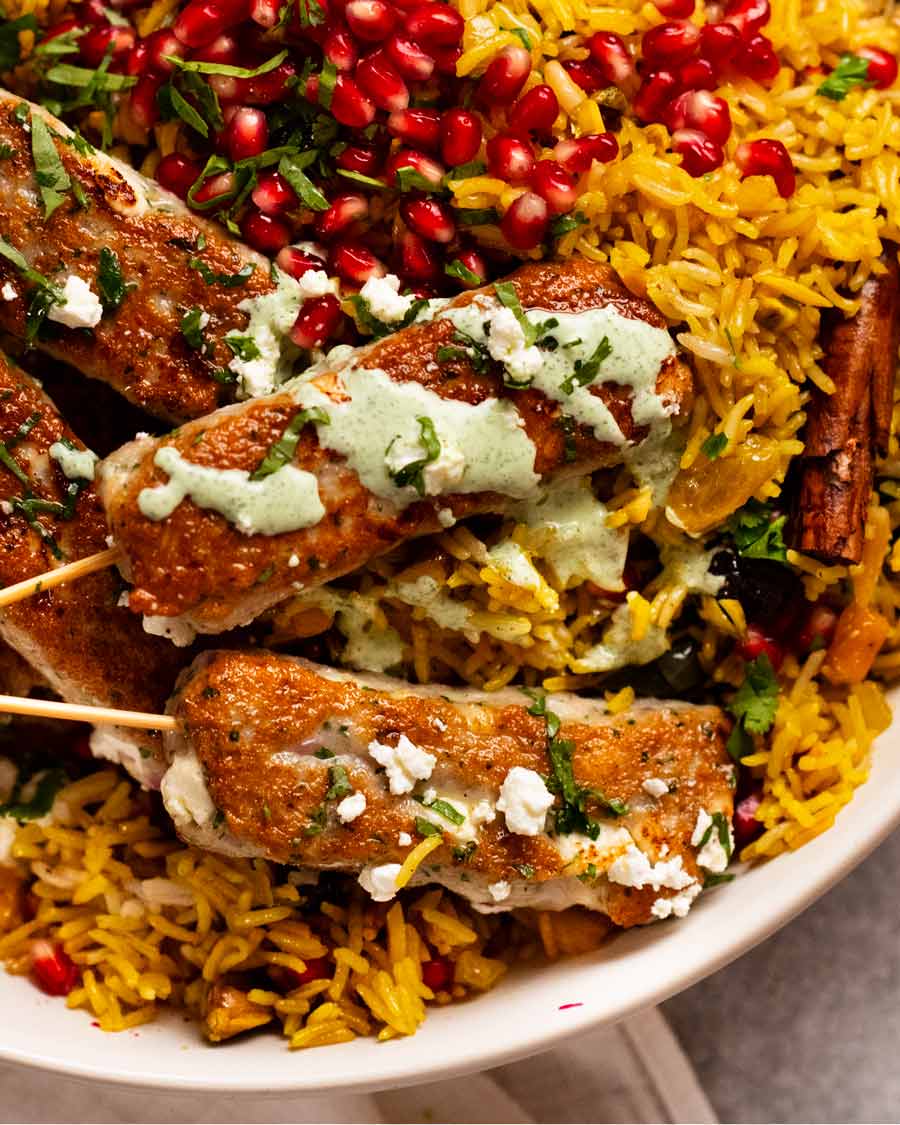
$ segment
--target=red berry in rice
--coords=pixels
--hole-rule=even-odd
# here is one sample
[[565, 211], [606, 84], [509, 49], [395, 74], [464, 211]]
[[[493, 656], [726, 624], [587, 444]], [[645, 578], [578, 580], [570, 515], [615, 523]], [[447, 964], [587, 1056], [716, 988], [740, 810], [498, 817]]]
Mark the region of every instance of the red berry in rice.
[[102, 0], [85, 0], [79, 6], [78, 11], [81, 22], [97, 27], [109, 25], [108, 10], [105, 6]]
[[407, 81], [425, 81], [432, 76], [435, 66], [434, 58], [423, 50], [419, 45], [409, 38], [401, 34], [394, 34], [387, 39], [384, 48], [396, 69]]
[[828, 605], [822, 602], [817, 602], [809, 609], [796, 637], [796, 651], [801, 654], [830, 645], [837, 625], [838, 615], [836, 611]]
[[190, 159], [179, 153], [171, 153], [161, 159], [156, 171], [156, 178], [162, 187], [183, 199], [201, 174], [202, 169], [199, 163]]
[[251, 211], [244, 218], [241, 224], [241, 230], [244, 240], [256, 250], [271, 257], [275, 255], [289, 243], [291, 236], [291, 228], [282, 220], [272, 215]]
[[474, 113], [465, 109], [454, 108], [443, 112], [440, 121], [440, 146], [442, 159], [448, 166], [458, 166], [473, 161], [480, 151], [483, 133], [480, 118]]
[[325, 262], [313, 254], [296, 246], [287, 246], [278, 252], [276, 259], [277, 267], [297, 280], [309, 271], [324, 269]]
[[147, 71], [148, 67], [148, 57], [149, 53], [146, 41], [139, 40], [130, 51], [125, 62], [124, 73], [129, 76], [139, 76]]
[[796, 174], [788, 151], [781, 141], [764, 138], [755, 141], [743, 142], [737, 146], [734, 155], [734, 160], [744, 177], [756, 175], [772, 175], [780, 196], [787, 198], [794, 193], [796, 186]]
[[302, 973], [298, 973], [296, 981], [297, 986], [321, 979], [326, 979], [331, 975], [331, 971], [328, 960], [323, 957], [318, 958], [305, 958], [304, 961], [306, 968]]
[[698, 51], [701, 58], [707, 60], [717, 74], [721, 73], [734, 59], [742, 43], [741, 32], [731, 23], [718, 23], [705, 25], [701, 30]]
[[40, 41], [44, 43], [48, 42], [71, 31], [79, 28], [78, 21], [70, 17], [57, 22], [48, 28], [44, 33]]
[[281, 5], [281, 0], [251, 0], [249, 11], [249, 17], [255, 24], [269, 30], [277, 25], [279, 21]]
[[229, 26], [231, 21], [220, 6], [212, 0], [191, 0], [177, 16], [172, 29], [177, 38], [188, 48], [201, 47], [210, 43]]
[[136, 34], [133, 29], [127, 27], [97, 26], [88, 31], [77, 41], [80, 59], [89, 67], [97, 68], [109, 51], [113, 60], [120, 60], [132, 50], [136, 41]]
[[649, 67], [672, 68], [686, 61], [693, 55], [699, 43], [700, 29], [690, 21], [669, 21], [652, 28], [645, 33], [641, 42], [642, 57]]
[[369, 211], [369, 203], [365, 196], [357, 193], [343, 193], [333, 197], [327, 210], [317, 213], [315, 221], [316, 234], [327, 240], [334, 237], [353, 223], [365, 218]]
[[780, 62], [770, 40], [760, 33], [753, 33], [745, 40], [734, 61], [735, 66], [738, 71], [762, 85], [770, 84], [778, 75], [780, 68]]
[[676, 69], [676, 74], [680, 87], [685, 90], [714, 90], [718, 84], [716, 69], [708, 59], [702, 58], [692, 58]]
[[352, 34], [364, 42], [381, 42], [391, 34], [397, 21], [398, 14], [395, 8], [382, 0], [349, 0], [344, 9], [345, 18]]
[[404, 32], [413, 40], [420, 43], [427, 49], [435, 47], [451, 47], [460, 43], [465, 25], [462, 16], [448, 4], [439, 2], [418, 5], [407, 13], [404, 22]]
[[[330, 112], [339, 123], [351, 128], [363, 129], [369, 125], [375, 117], [376, 107], [374, 103], [353, 79], [344, 74], [338, 74], [332, 96]], [[364, 59], [357, 67], [357, 73], [365, 61]]]
[[691, 176], [698, 177], [708, 174], [724, 162], [724, 152], [721, 146], [697, 129], [679, 129], [672, 134], [672, 150], [682, 157], [681, 167]]
[[144, 41], [147, 53], [146, 60], [146, 70], [157, 74], [168, 75], [174, 72], [176, 65], [166, 60], [171, 57], [183, 58], [186, 53], [186, 49], [179, 39], [168, 29], [160, 29], [147, 37]]
[[157, 101], [157, 94], [164, 81], [163, 76], [146, 74], [139, 78], [135, 86], [131, 89], [128, 100], [129, 113], [133, 122], [140, 127], [146, 129], [152, 128], [159, 119], [160, 113]]
[[429, 51], [435, 61], [435, 70], [437, 74], [455, 77], [457, 64], [462, 55], [462, 47], [458, 45], [443, 47], [429, 47]]
[[477, 93], [481, 101], [488, 105], [504, 106], [512, 104], [520, 93], [532, 69], [531, 53], [522, 46], [516, 45], [508, 45], [502, 49], [488, 65], [479, 82]]
[[406, 145], [435, 152], [440, 145], [441, 129], [441, 115], [438, 110], [423, 108], [405, 109], [391, 113], [387, 121], [387, 131]]
[[660, 122], [667, 107], [679, 91], [678, 78], [669, 70], [651, 70], [644, 76], [641, 86], [632, 101], [632, 108], [638, 119], [645, 123]]
[[512, 185], [524, 183], [529, 180], [535, 164], [534, 154], [531, 145], [521, 138], [505, 134], [497, 134], [487, 142], [486, 151], [489, 174], [493, 177], [503, 180]]
[[230, 65], [237, 65], [239, 58], [239, 49], [235, 38], [229, 34], [220, 34], [211, 43], [191, 52], [191, 60]]
[[[254, 105], [267, 105], [282, 101], [286, 98], [289, 87], [296, 77], [296, 69], [292, 63], [284, 62], [271, 72], [251, 79], [233, 79], [235, 100]], [[338, 83], [344, 76], [340, 76]]]
[[225, 143], [230, 157], [235, 162], [260, 155], [268, 147], [268, 122], [265, 114], [261, 109], [249, 107], [239, 107], [231, 116], [225, 130]]
[[572, 211], [577, 201], [577, 192], [572, 176], [557, 160], [544, 159], [537, 162], [530, 178], [531, 188], [546, 201], [551, 215], [558, 215]]
[[756, 817], [756, 813], [761, 803], [762, 797], [761, 792], [755, 791], [742, 799], [736, 804], [732, 822], [734, 835], [735, 849], [738, 852], [759, 837], [764, 830], [764, 826]]
[[360, 144], [358, 145], [349, 145], [340, 152], [336, 158], [337, 166], [347, 171], [357, 172], [363, 175], [374, 177], [381, 163], [381, 157], [377, 149], [373, 145]]
[[592, 59], [599, 69], [607, 82], [620, 86], [627, 82], [635, 72], [634, 60], [623, 38], [614, 32], [596, 32], [588, 41], [587, 45]]
[[731, 120], [729, 105], [724, 99], [704, 90], [690, 90], [679, 95], [664, 112], [664, 122], [671, 132], [684, 129], [698, 130], [718, 145], [723, 145], [731, 133]]
[[587, 93], [592, 93], [602, 88], [607, 84], [599, 67], [590, 60], [566, 60], [563, 64], [564, 69], [576, 84]]
[[687, 19], [694, 13], [695, 7], [695, 0], [654, 0], [654, 5], [660, 13], [668, 20], [676, 20]]
[[301, 308], [290, 334], [292, 340], [297, 346], [305, 349], [320, 348], [328, 340], [335, 335], [343, 319], [343, 314], [337, 297], [332, 294], [325, 295], [307, 300]]
[[76, 986], [80, 978], [80, 970], [65, 952], [60, 944], [38, 938], [32, 942], [30, 948], [31, 974], [34, 981], [41, 990], [52, 996], [67, 996]]
[[[227, 172], [209, 178], [192, 194], [195, 205], [211, 204], [217, 200], [217, 205], [223, 205], [231, 199], [235, 190], [235, 179], [233, 173]], [[204, 207], [204, 210], [215, 210], [214, 206]]]
[[559, 104], [556, 95], [550, 86], [541, 84], [533, 87], [515, 102], [508, 114], [508, 124], [511, 131], [546, 134], [550, 132], [559, 112]]
[[345, 29], [333, 29], [326, 35], [322, 45], [323, 54], [326, 59], [333, 64], [338, 71], [349, 72], [353, 70], [359, 59], [359, 51], [356, 42], [350, 34]]
[[445, 991], [453, 981], [453, 964], [446, 958], [441, 957], [421, 963], [422, 982], [433, 992]]
[[766, 633], [758, 626], [752, 624], [747, 627], [746, 635], [738, 647], [740, 655], [747, 661], [753, 661], [763, 655], [767, 656], [774, 669], [780, 668], [784, 658], [784, 652], [782, 646], [772, 637]]
[[378, 108], [392, 112], [406, 109], [409, 103], [409, 90], [403, 78], [393, 65], [385, 51], [377, 50], [361, 60], [355, 69], [354, 78], [359, 87], [372, 101]]
[[260, 211], [266, 214], [277, 215], [298, 206], [298, 198], [293, 189], [279, 172], [267, 171], [259, 174], [258, 182], [251, 193], [251, 200]]
[[387, 271], [384, 265], [369, 248], [358, 242], [345, 241], [337, 243], [332, 249], [329, 259], [331, 270], [344, 280], [361, 286], [371, 278], [384, 277]]
[[467, 249], [458, 251], [453, 257], [478, 280], [466, 280], [458, 277], [454, 279], [463, 289], [473, 289], [485, 284], [488, 279], [488, 268], [485, 260], [480, 253], [473, 249]]
[[730, 24], [736, 28], [742, 36], [758, 31], [769, 21], [771, 13], [769, 0], [735, 0], [726, 8], [723, 18], [723, 22]]
[[436, 248], [414, 231], [406, 230], [400, 238], [400, 258], [399, 273], [405, 279], [416, 282], [435, 282], [440, 278], [442, 271], [442, 261]]
[[441, 186], [446, 170], [443, 165], [426, 154], [418, 150], [405, 148], [399, 150], [390, 158], [385, 167], [385, 177], [388, 185], [398, 187], [402, 186], [400, 172], [405, 168], [411, 169], [434, 189]]
[[508, 244], [518, 250], [531, 250], [538, 246], [543, 240], [546, 234], [550, 215], [546, 201], [538, 193], [527, 191], [514, 200], [504, 215], [501, 222], [501, 230]]
[[576, 139], [571, 138], [560, 141], [553, 150], [555, 159], [568, 171], [574, 174], [579, 174], [589, 170], [594, 160], [606, 163], [615, 159], [619, 150], [618, 142], [614, 134], [607, 132], [600, 134], [587, 135]]
[[886, 89], [893, 85], [898, 75], [898, 62], [895, 56], [875, 46], [865, 46], [856, 51], [857, 56], [866, 59], [869, 64], [866, 78], [878, 89]]
[[451, 209], [440, 201], [432, 197], [407, 197], [400, 203], [400, 214], [407, 226], [427, 241], [441, 243], [449, 243], [455, 236], [456, 226]]

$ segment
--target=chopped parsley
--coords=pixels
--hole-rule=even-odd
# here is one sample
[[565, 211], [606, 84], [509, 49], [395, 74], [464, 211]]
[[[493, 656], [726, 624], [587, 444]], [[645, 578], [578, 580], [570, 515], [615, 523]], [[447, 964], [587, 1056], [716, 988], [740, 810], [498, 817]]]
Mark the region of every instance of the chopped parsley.
[[[419, 443], [424, 451], [425, 456], [408, 462], [396, 470], [388, 470], [391, 478], [397, 487], [413, 487], [421, 497], [425, 495], [424, 469], [439, 458], [441, 451], [441, 446], [431, 419], [426, 416], [417, 416], [416, 420], [420, 427]], [[390, 452], [391, 448], [398, 439], [395, 437], [386, 450], [386, 457]]]
[[330, 784], [326, 794], [326, 800], [340, 799], [353, 793], [353, 787], [349, 780], [346, 770], [342, 765], [333, 765], [329, 771], [329, 778]]
[[172, 109], [179, 118], [205, 138], [209, 136], [209, 127], [204, 119], [194, 106], [189, 102], [171, 81], [164, 89]]
[[291, 187], [305, 206], [315, 211], [326, 211], [329, 206], [328, 200], [305, 173], [304, 169], [314, 162], [318, 155], [316, 151], [281, 156], [278, 166], [278, 171]]
[[31, 146], [36, 178], [44, 208], [44, 218], [48, 220], [61, 204], [65, 201], [66, 195], [73, 187], [72, 181], [62, 163], [54, 143], [50, 130], [42, 116], [31, 114]]
[[376, 339], [389, 335], [413, 323], [421, 310], [429, 301], [425, 298], [416, 298], [400, 321], [389, 323], [381, 320], [372, 314], [369, 302], [358, 294], [352, 294], [347, 299], [353, 308], [354, 317], [360, 330], [368, 333]]
[[466, 818], [457, 808], [445, 800], [439, 798], [432, 801], [427, 807], [431, 809], [453, 824], [459, 826], [463, 824]]
[[195, 306], [182, 317], [180, 323], [180, 331], [189, 347], [198, 351], [202, 351], [205, 343], [203, 334], [204, 320], [204, 314], [203, 310]]
[[249, 263], [236, 273], [232, 274], [217, 273], [198, 257], [191, 257], [188, 262], [190, 268], [197, 270], [207, 285], [218, 284], [226, 288], [233, 288], [244, 285], [249, 279], [255, 270], [255, 264]]
[[577, 211], [570, 214], [566, 214], [558, 216], [550, 223], [549, 230], [550, 237], [554, 239], [559, 239], [564, 235], [582, 226], [587, 225], [588, 220], [583, 212]]
[[124, 281], [118, 256], [113, 250], [103, 246], [100, 252], [97, 274], [97, 286], [104, 313], [108, 314], [117, 310], [130, 290], [136, 287], [134, 283], [128, 283]]
[[721, 433], [710, 434], [701, 446], [701, 452], [711, 461], [717, 459], [727, 446], [728, 442], [727, 434]]
[[436, 835], [442, 835], [442, 829], [430, 821], [422, 817], [415, 817], [415, 825], [417, 833], [424, 837], [428, 837]]
[[329, 418], [325, 411], [317, 407], [302, 409], [291, 419], [278, 441], [274, 442], [263, 460], [250, 476], [251, 481], [260, 480], [276, 472], [290, 462], [294, 455], [303, 428], [309, 423], [320, 425], [328, 424]]
[[738, 762], [752, 750], [751, 734], [762, 734], [769, 730], [777, 713], [779, 688], [778, 681], [768, 656], [763, 653], [753, 661], [747, 664], [744, 681], [728, 705], [728, 709], [737, 721], [728, 741], [727, 748], [733, 759]]
[[242, 361], [249, 362], [260, 357], [261, 353], [259, 348], [255, 340], [252, 336], [244, 336], [232, 335], [225, 337], [224, 341], [236, 357]]
[[186, 60], [176, 56], [165, 56], [164, 60], [182, 72], [212, 75], [218, 75], [242, 79], [256, 78], [275, 70], [287, 57], [289, 52], [285, 49], [273, 56], [256, 68], [250, 69], [230, 64], [215, 63], [198, 60]]
[[589, 385], [597, 378], [601, 365], [609, 356], [613, 350], [608, 337], [604, 336], [599, 342], [592, 355], [587, 359], [575, 359], [573, 372], [561, 383], [561, 390], [568, 395], [572, 394], [575, 386], [583, 387]]
[[853, 54], [843, 54], [838, 63], [825, 80], [817, 89], [818, 94], [834, 101], [842, 101], [854, 87], [863, 86], [867, 87], [871, 85], [868, 78], [869, 60]]
[[453, 277], [458, 279], [469, 285], [477, 286], [482, 284], [482, 279], [474, 272], [466, 267], [463, 262], [458, 259], [455, 259], [445, 266], [444, 271], [447, 276]]
[[330, 109], [337, 80], [337, 69], [333, 62], [327, 59], [323, 63], [323, 68], [318, 77], [318, 103], [326, 110]]
[[395, 171], [395, 185], [402, 194], [411, 191], [422, 191], [430, 194], [435, 191], [435, 184], [412, 166], [402, 166]]
[[97, 92], [118, 92], [128, 89], [136, 84], [138, 80], [136, 76], [108, 72], [109, 61], [105, 60], [106, 64], [94, 69], [80, 67], [65, 63], [58, 64], [49, 69], [46, 75], [48, 81], [64, 86], [79, 88], [83, 91], [77, 100], [81, 105], [89, 104]]
[[726, 526], [739, 555], [751, 558], [766, 559], [787, 563], [787, 552], [783, 537], [783, 532], [787, 517], [783, 515], [776, 517], [772, 504], [752, 500], [729, 518]]

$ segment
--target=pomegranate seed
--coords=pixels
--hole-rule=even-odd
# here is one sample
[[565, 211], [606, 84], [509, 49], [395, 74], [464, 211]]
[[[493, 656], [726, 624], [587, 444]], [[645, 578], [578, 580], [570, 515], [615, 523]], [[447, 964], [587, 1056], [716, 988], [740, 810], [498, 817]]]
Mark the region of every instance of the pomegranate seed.
[[309, 349], [321, 347], [336, 331], [343, 317], [339, 301], [332, 293], [307, 300], [302, 307], [290, 334], [292, 340], [299, 347]]
[[95, 27], [108, 26], [109, 22], [108, 15], [102, 0], [87, 0], [79, 6], [78, 12], [81, 21]]
[[343, 279], [361, 286], [372, 277], [385, 277], [386, 268], [369, 248], [357, 242], [346, 241], [338, 244], [333, 248], [330, 257], [331, 270]]
[[701, 29], [699, 47], [699, 55], [710, 62], [717, 73], [723, 70], [735, 57], [741, 45], [741, 35], [737, 28], [729, 23], [708, 24]]
[[147, 61], [146, 68], [155, 73], [165, 75], [171, 74], [175, 69], [174, 64], [166, 61], [167, 57], [173, 57], [183, 58], [186, 52], [184, 46], [178, 38], [168, 29], [161, 29], [148, 36], [144, 42], [147, 50]]
[[634, 61], [622, 37], [612, 32], [596, 32], [587, 43], [591, 56], [607, 82], [617, 85], [622, 85], [635, 73]]
[[[296, 69], [292, 63], [285, 62], [269, 73], [252, 79], [234, 79], [235, 98], [245, 104], [258, 105], [267, 105], [282, 101], [286, 98], [289, 85], [296, 79]], [[337, 88], [346, 76], [338, 76], [335, 97], [337, 99]]]
[[440, 144], [441, 126], [441, 114], [435, 109], [404, 109], [390, 114], [386, 124], [388, 132], [406, 144], [435, 151]]
[[588, 93], [592, 93], [606, 85], [606, 81], [599, 67], [590, 60], [568, 60], [562, 64], [569, 75], [577, 85]]
[[414, 231], [408, 230], [402, 234], [400, 241], [400, 272], [404, 278], [422, 282], [435, 281], [440, 275], [441, 269], [435, 248]]
[[257, 25], [267, 29], [274, 28], [279, 21], [281, 4], [281, 0], [251, 0], [249, 12], [250, 19]]
[[249, 17], [250, 6], [251, 0], [215, 0], [217, 6], [222, 12], [227, 22], [227, 26], [231, 27], [244, 21]]
[[514, 185], [526, 182], [530, 177], [535, 164], [534, 154], [530, 145], [521, 139], [507, 134], [498, 134], [487, 142], [486, 153], [490, 175]]
[[435, 65], [433, 57], [427, 53], [412, 40], [398, 34], [393, 34], [386, 42], [385, 49], [395, 68], [406, 79], [412, 81], [424, 81], [431, 77]]
[[562, 214], [572, 210], [577, 200], [577, 191], [570, 175], [557, 161], [544, 159], [536, 164], [531, 177], [531, 187], [545, 200], [552, 215]]
[[760, 33], [754, 33], [744, 43], [735, 60], [735, 65], [740, 72], [763, 85], [772, 81], [779, 73], [780, 63], [770, 40]]
[[672, 135], [672, 150], [682, 156], [682, 166], [693, 178], [705, 175], [721, 165], [724, 160], [724, 153], [720, 145], [716, 143], [703, 133], [696, 129], [678, 129]]
[[566, 139], [558, 143], [554, 150], [554, 156], [563, 168], [572, 173], [581, 173], [589, 170], [594, 160], [598, 160], [604, 163], [609, 162], [615, 158], [619, 150], [617, 139], [611, 132], [600, 134], [590, 135], [575, 139]]
[[781, 645], [756, 625], [749, 625], [744, 639], [739, 646], [740, 655], [747, 661], [753, 661], [762, 655], [766, 655], [774, 668], [778, 669], [783, 661], [784, 654]]
[[404, 168], [410, 168], [421, 176], [430, 185], [435, 188], [441, 186], [445, 172], [444, 167], [439, 163], [420, 151], [409, 149], [401, 149], [391, 157], [385, 169], [385, 174], [388, 184], [392, 186], [403, 186], [399, 177], [400, 170]]
[[374, 176], [378, 169], [380, 162], [379, 152], [371, 145], [349, 145], [336, 156], [336, 163], [339, 168], [369, 176]]
[[262, 110], [248, 107], [239, 107], [232, 116], [226, 128], [225, 135], [228, 153], [234, 162], [259, 155], [268, 147], [268, 124], [265, 114]]
[[111, 47], [113, 60], [120, 59], [132, 49], [136, 40], [136, 33], [130, 28], [106, 26], [92, 28], [78, 40], [79, 56], [88, 67], [97, 68], [103, 60], [107, 52]]
[[73, 18], [68, 18], [58, 22], [47, 29], [44, 33], [40, 41], [44, 43], [63, 35], [79, 27], [79, 23]]
[[294, 191], [286, 180], [277, 172], [270, 171], [261, 173], [256, 186], [251, 193], [252, 202], [265, 214], [278, 214], [297, 206], [299, 201]]
[[436, 73], [455, 77], [457, 64], [462, 55], [462, 47], [458, 45], [450, 47], [429, 46], [429, 52], [434, 60]]
[[172, 153], [162, 158], [156, 172], [156, 177], [161, 186], [183, 199], [187, 196], [188, 191], [200, 175], [202, 170], [199, 164], [178, 153]]
[[356, 42], [346, 30], [340, 29], [334, 29], [328, 33], [324, 40], [322, 48], [325, 58], [333, 64], [338, 71], [347, 72], [352, 71], [358, 62], [359, 54]]
[[364, 42], [381, 42], [392, 32], [397, 18], [396, 10], [383, 0], [349, 0], [344, 10], [345, 17], [352, 33]]
[[693, 13], [695, 9], [695, 0], [654, 0], [654, 5], [665, 18], [671, 20], [675, 20], [688, 19]]
[[501, 230], [508, 243], [517, 250], [532, 250], [543, 240], [549, 221], [549, 211], [546, 201], [539, 195], [533, 192], [526, 192], [512, 202], [504, 215], [501, 224]]
[[456, 166], [468, 163], [476, 157], [481, 147], [482, 135], [482, 125], [476, 114], [464, 109], [450, 109], [442, 114], [440, 124], [441, 156], [447, 165]]
[[453, 980], [453, 968], [451, 962], [445, 958], [438, 958], [421, 964], [423, 984], [434, 992], [444, 991]]
[[810, 609], [803, 624], [796, 637], [796, 651], [804, 654], [813, 648], [827, 647], [831, 643], [837, 623], [837, 614], [832, 608], [822, 603], [816, 603]]
[[301, 973], [295, 973], [296, 985], [306, 984], [316, 980], [327, 978], [330, 974], [330, 970], [327, 958], [321, 957], [319, 958], [305, 958], [304, 962], [306, 966], [305, 970]]
[[771, 14], [769, 0], [736, 0], [726, 8], [723, 22], [730, 24], [736, 28], [742, 36], [757, 31], [768, 22]]
[[125, 73], [130, 76], [138, 76], [144, 73], [148, 68], [148, 59], [149, 53], [146, 41], [138, 41], [129, 53], [125, 66]]
[[856, 55], [867, 60], [869, 64], [866, 78], [878, 89], [885, 89], [894, 84], [898, 74], [898, 63], [896, 57], [881, 49], [873, 46], [865, 46], [856, 51]]
[[210, 43], [192, 52], [192, 59], [206, 62], [236, 65], [239, 57], [239, 49], [236, 41], [231, 35], [223, 34], [218, 36]]
[[179, 14], [172, 29], [177, 38], [188, 48], [202, 47], [210, 43], [231, 24], [223, 9], [213, 0], [191, 0]]
[[368, 201], [364, 196], [354, 193], [343, 193], [333, 197], [328, 209], [317, 214], [315, 222], [316, 230], [320, 237], [327, 239], [333, 237], [352, 223], [364, 218], [368, 215], [369, 207]]
[[132, 120], [139, 126], [145, 129], [152, 128], [160, 118], [159, 109], [157, 103], [157, 93], [163, 82], [163, 77], [155, 75], [143, 75], [129, 93], [129, 110]]
[[279, 218], [258, 211], [248, 213], [242, 222], [241, 227], [242, 236], [248, 244], [262, 253], [272, 256], [276, 254], [290, 242], [291, 228]]
[[473, 281], [466, 280], [451, 274], [463, 289], [472, 289], [485, 284], [488, 278], [488, 269], [485, 260], [477, 251], [471, 249], [458, 252], [455, 256], [455, 260], [477, 278]]
[[[364, 128], [370, 124], [374, 118], [376, 110], [375, 105], [354, 80], [345, 74], [338, 74], [334, 87], [330, 109], [331, 114], [338, 122], [351, 128]], [[366, 60], [358, 64], [356, 73], [359, 74]], [[307, 84], [307, 98], [311, 86]]]
[[43, 939], [32, 941], [30, 951], [32, 976], [40, 989], [51, 996], [66, 996], [73, 990], [80, 977], [80, 971], [60, 945]]
[[532, 69], [531, 53], [522, 46], [510, 45], [502, 49], [489, 64], [479, 83], [478, 94], [482, 101], [490, 105], [509, 105], [518, 97]]
[[208, 178], [193, 194], [193, 198], [196, 204], [208, 204], [218, 200], [222, 205], [233, 196], [235, 189], [234, 174], [227, 172]]
[[405, 224], [426, 240], [441, 243], [449, 243], [456, 234], [456, 227], [451, 210], [441, 202], [431, 197], [413, 197], [404, 199], [400, 207], [400, 213]]
[[666, 22], [649, 30], [644, 34], [641, 45], [643, 60], [651, 67], [667, 67], [676, 66], [691, 57], [699, 43], [700, 29], [692, 22]]
[[461, 40], [465, 24], [462, 16], [448, 4], [438, 2], [417, 5], [406, 16], [404, 23], [405, 32], [413, 40], [421, 43], [427, 48], [457, 45]]
[[666, 70], [652, 70], [645, 75], [641, 86], [632, 103], [633, 111], [640, 120], [646, 123], [661, 121], [665, 109], [677, 92], [678, 82], [674, 74]]
[[324, 261], [312, 254], [295, 246], [287, 246], [278, 252], [276, 259], [276, 266], [295, 279], [302, 277], [306, 272], [322, 270], [325, 265]]
[[718, 83], [716, 72], [712, 62], [704, 58], [693, 58], [676, 69], [676, 73], [680, 86], [686, 90], [714, 90]]
[[704, 90], [695, 90], [680, 94], [664, 113], [664, 120], [671, 133], [684, 129], [700, 131], [713, 142], [718, 145], [723, 145], [731, 132], [731, 121], [728, 103], [724, 99]]
[[761, 803], [761, 792], [754, 792], [740, 800], [735, 807], [732, 824], [734, 833], [735, 847], [738, 851], [749, 844], [764, 831], [764, 824], [756, 818], [756, 813]]
[[513, 105], [508, 115], [509, 127], [516, 132], [531, 132], [546, 133], [550, 131], [559, 113], [559, 104], [556, 96], [551, 87], [542, 84], [532, 88]]

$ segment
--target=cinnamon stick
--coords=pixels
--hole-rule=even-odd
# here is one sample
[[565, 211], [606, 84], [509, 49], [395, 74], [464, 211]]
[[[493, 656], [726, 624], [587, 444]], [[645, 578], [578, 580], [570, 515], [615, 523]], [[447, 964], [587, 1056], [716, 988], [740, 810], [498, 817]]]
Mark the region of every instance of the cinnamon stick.
[[885, 256], [886, 273], [871, 277], [862, 288], [859, 311], [851, 318], [824, 316], [821, 337], [825, 354], [823, 368], [833, 381], [836, 390], [830, 395], [815, 388], [808, 403], [801, 479], [794, 525], [794, 544], [797, 549], [830, 564], [859, 563], [862, 554], [866, 514], [873, 482], [875, 452], [887, 453], [893, 404], [894, 383], [900, 337], [900, 275], [896, 246], [890, 245]]

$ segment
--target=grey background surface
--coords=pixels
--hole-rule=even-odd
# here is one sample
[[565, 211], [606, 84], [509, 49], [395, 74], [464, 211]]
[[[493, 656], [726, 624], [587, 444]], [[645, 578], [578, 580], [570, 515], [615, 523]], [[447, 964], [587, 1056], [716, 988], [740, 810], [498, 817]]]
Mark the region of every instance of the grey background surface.
[[723, 1122], [900, 1122], [900, 830], [838, 886], [787, 927], [735, 963], [662, 1006], [697, 1072], [702, 1086]]

